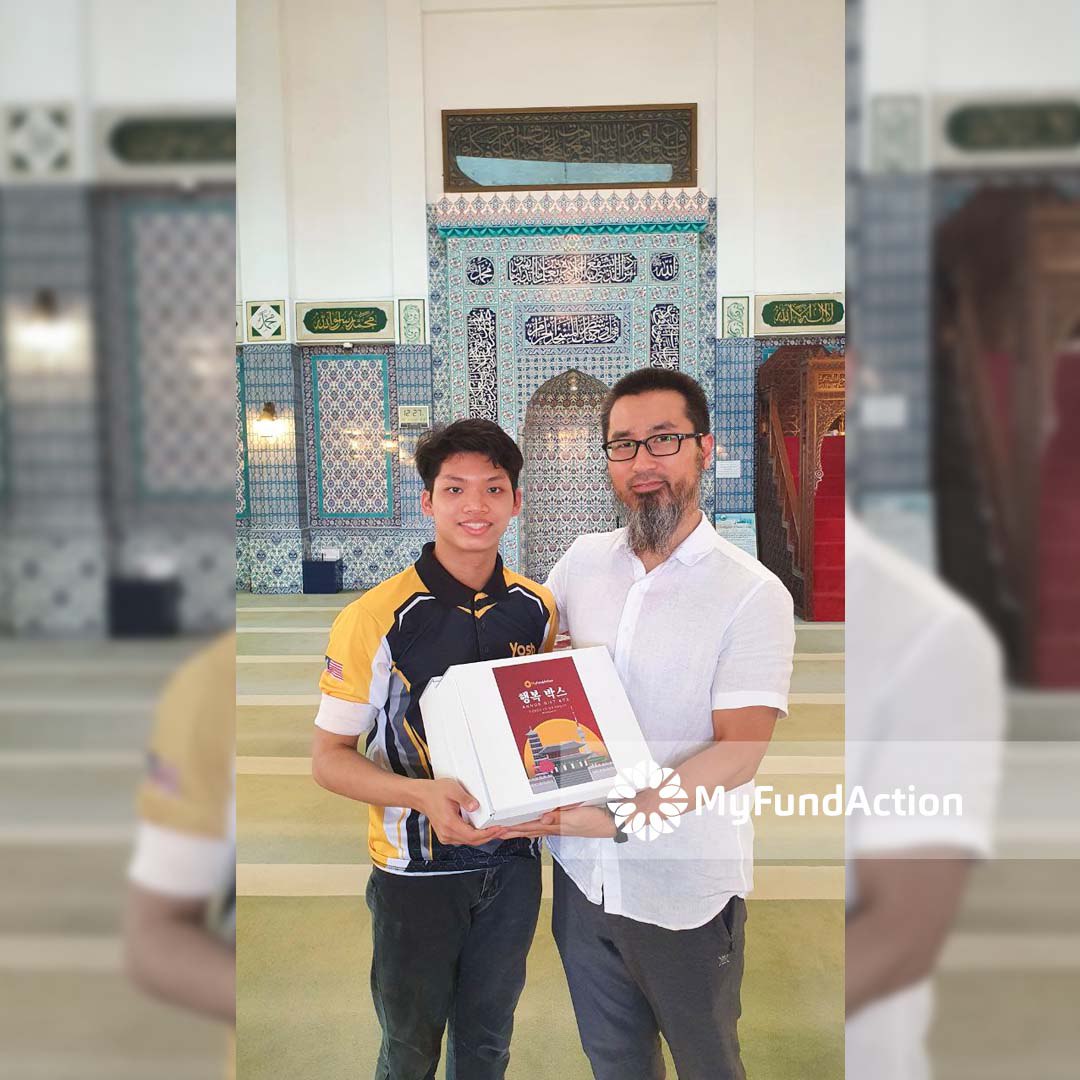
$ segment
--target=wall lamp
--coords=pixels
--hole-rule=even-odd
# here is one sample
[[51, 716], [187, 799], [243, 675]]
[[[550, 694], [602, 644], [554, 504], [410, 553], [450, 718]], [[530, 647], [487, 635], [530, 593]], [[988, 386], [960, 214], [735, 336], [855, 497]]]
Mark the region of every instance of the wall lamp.
[[66, 352], [76, 341], [76, 327], [70, 315], [62, 312], [55, 290], [49, 288], [41, 288], [35, 293], [28, 316], [18, 327], [16, 333], [19, 344], [35, 353], [48, 355]]
[[284, 420], [279, 417], [274, 402], [264, 402], [261, 411], [254, 423], [254, 430], [260, 436], [267, 439], [276, 437], [282, 433], [285, 425]]

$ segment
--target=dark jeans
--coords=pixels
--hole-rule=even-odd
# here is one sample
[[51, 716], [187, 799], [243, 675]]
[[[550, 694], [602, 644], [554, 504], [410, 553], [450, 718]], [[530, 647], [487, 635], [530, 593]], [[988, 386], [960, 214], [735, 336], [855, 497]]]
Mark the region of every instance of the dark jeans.
[[514, 1011], [525, 981], [526, 959], [535, 931], [541, 894], [540, 859], [523, 857], [510, 860], [496, 868], [441, 876], [400, 876], [372, 867], [366, 897], [372, 916], [373, 946], [371, 988], [383, 1035], [375, 1080], [431, 1080], [436, 1074], [444, 1029], [448, 1027], [446, 1080], [485, 1080], [504, 1077], [508, 1062]]
[[734, 896], [720, 914], [701, 927], [675, 931], [610, 914], [588, 900], [556, 862], [554, 869], [553, 931], [567, 977], [582, 1043], [597, 1080], [661, 1080], [666, 1075], [658, 1035], [666, 1038], [680, 1080], [744, 1080], [736, 1024], [741, 1013], [740, 991], [744, 964], [746, 901]]

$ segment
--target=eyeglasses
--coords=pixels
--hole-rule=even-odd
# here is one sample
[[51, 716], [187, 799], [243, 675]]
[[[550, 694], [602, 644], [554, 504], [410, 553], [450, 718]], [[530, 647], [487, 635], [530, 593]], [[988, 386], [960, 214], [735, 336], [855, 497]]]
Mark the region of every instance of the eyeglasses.
[[612, 440], [602, 445], [608, 459], [612, 461], [625, 461], [635, 458], [640, 446], [644, 446], [650, 455], [657, 457], [672, 456], [678, 453], [684, 440], [689, 439], [701, 439], [705, 433], [659, 433], [643, 440], [625, 439]]

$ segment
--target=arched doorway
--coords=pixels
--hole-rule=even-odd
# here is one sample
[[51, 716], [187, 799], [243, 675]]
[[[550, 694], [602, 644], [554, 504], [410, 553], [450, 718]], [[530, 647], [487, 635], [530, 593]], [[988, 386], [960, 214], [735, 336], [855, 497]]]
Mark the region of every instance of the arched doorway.
[[541, 385], [532, 397], [526, 411], [523, 432], [524, 474], [523, 551], [524, 573], [542, 583], [557, 560], [578, 535], [617, 528], [616, 501], [608, 483], [599, 420], [600, 406], [608, 390], [604, 383], [573, 368]]

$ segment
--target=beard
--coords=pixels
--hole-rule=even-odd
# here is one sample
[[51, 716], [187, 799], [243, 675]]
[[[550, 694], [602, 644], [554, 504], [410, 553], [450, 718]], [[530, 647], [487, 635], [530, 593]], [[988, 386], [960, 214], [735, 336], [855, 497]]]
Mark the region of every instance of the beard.
[[672, 542], [683, 516], [689, 508], [696, 507], [700, 501], [700, 473], [693, 479], [672, 485], [667, 483], [659, 490], [631, 496], [637, 502], [631, 503], [623, 500], [627, 511], [627, 539], [632, 551], [639, 556], [646, 551], [666, 556], [672, 551]]

